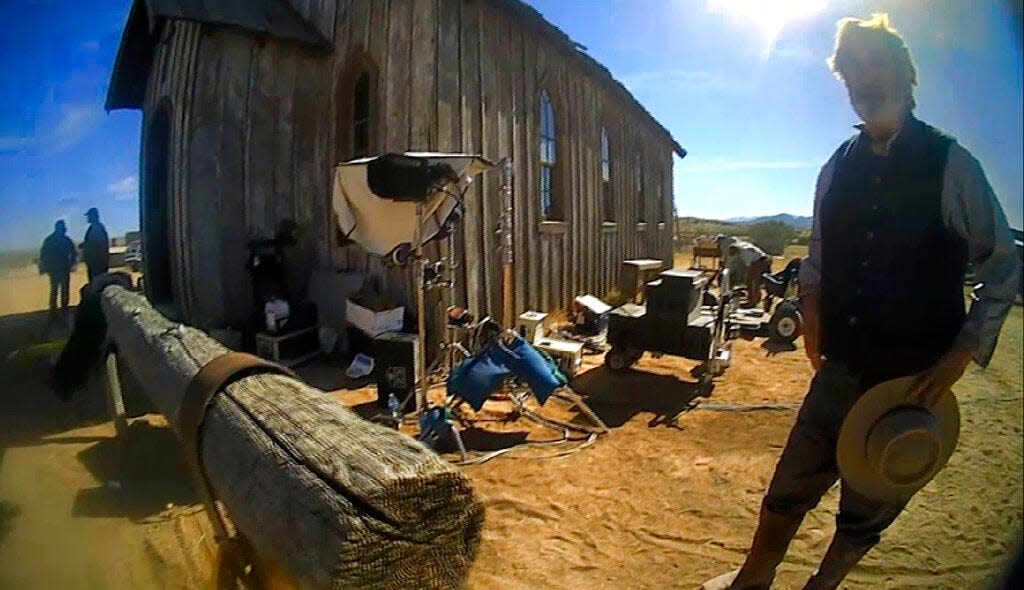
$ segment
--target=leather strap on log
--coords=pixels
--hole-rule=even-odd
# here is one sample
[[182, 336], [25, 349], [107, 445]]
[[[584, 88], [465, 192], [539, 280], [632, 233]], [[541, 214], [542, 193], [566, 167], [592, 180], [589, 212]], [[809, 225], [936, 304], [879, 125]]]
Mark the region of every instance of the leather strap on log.
[[209, 404], [228, 384], [251, 375], [263, 373], [275, 373], [297, 378], [296, 374], [290, 369], [250, 354], [235, 352], [230, 352], [214, 358], [204, 365], [188, 384], [178, 410], [178, 434], [187, 460], [199, 485], [207, 513], [221, 541], [227, 541], [230, 537], [226, 523], [216, 505], [213, 491], [202, 465], [201, 450], [201, 427]]

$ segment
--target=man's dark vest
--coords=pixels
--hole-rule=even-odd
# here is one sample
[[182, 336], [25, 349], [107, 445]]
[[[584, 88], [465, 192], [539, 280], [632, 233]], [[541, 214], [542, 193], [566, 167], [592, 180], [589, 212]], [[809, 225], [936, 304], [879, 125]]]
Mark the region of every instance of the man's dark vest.
[[876, 381], [916, 373], [932, 364], [951, 347], [965, 320], [963, 281], [967, 259], [966, 243], [948, 229], [942, 215], [941, 199], [945, 166], [949, 148], [954, 140], [910, 116], [891, 146], [889, 157], [880, 160], [871, 154], [870, 140], [866, 132], [844, 143], [837, 152], [831, 184], [821, 203], [822, 273], [822, 350], [826, 358], [843, 363]]

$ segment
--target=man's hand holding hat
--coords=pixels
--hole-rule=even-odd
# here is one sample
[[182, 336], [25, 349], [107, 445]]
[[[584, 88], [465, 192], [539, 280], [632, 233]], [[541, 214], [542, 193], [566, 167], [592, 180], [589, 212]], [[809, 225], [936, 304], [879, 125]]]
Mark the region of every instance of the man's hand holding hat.
[[972, 358], [971, 353], [961, 348], [954, 346], [931, 367], [916, 375], [907, 393], [909, 402], [928, 408], [934, 407], [938, 401], [963, 375]]

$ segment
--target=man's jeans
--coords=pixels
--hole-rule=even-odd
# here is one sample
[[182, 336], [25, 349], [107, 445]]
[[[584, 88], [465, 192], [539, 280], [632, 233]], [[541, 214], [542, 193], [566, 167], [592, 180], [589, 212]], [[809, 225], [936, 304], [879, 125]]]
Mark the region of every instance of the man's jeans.
[[50, 286], [49, 307], [51, 311], [57, 309], [58, 291], [60, 299], [60, 308], [62, 311], [66, 310], [69, 304], [69, 293], [70, 275], [66, 273], [49, 273], [50, 281]]
[[[778, 464], [764, 501], [764, 508], [774, 513], [799, 518], [817, 505], [821, 497], [840, 477], [836, 460], [836, 445], [842, 422], [853, 405], [866, 390], [860, 377], [838, 363], [825, 361], [813, 380]], [[882, 531], [892, 523], [905, 506], [906, 502], [891, 503], [864, 497], [842, 481], [836, 535], [846, 539], [852, 546], [865, 551], [878, 542]]]

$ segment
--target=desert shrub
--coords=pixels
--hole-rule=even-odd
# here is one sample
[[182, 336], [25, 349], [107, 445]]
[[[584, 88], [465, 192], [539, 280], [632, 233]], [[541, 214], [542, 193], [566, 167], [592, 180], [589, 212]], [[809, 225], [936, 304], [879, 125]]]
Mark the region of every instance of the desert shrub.
[[778, 221], [771, 221], [751, 225], [744, 228], [750, 240], [761, 248], [767, 253], [773, 255], [783, 255], [786, 246], [796, 238], [798, 231]]
[[811, 229], [805, 229], [798, 232], [796, 236], [791, 243], [796, 245], [805, 246], [809, 245], [811, 234]]

